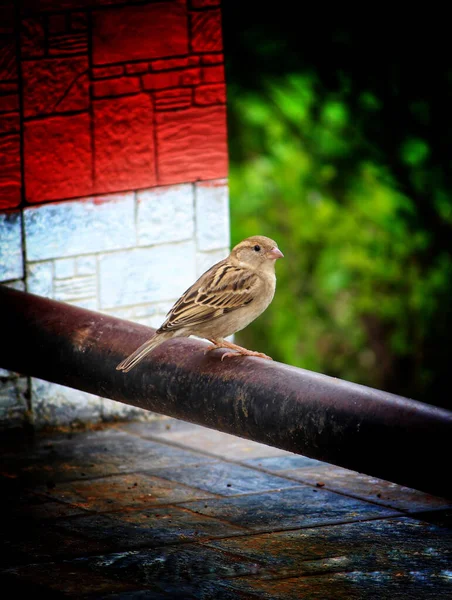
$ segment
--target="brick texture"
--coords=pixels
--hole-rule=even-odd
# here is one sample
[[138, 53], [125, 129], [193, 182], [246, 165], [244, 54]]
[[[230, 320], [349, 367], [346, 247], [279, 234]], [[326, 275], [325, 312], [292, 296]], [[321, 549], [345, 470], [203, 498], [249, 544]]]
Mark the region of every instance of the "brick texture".
[[188, 39], [186, 10], [182, 3], [176, 2], [158, 2], [142, 6], [129, 6], [94, 12], [93, 17], [93, 61], [95, 65], [126, 61], [159, 58], [169, 56], [186, 54], [188, 50]]
[[95, 176], [95, 189], [99, 192], [133, 189], [152, 186], [156, 184], [154, 152], [154, 141], [153, 110], [151, 101], [148, 95], [142, 94], [134, 96], [94, 101]]
[[21, 196], [20, 149], [20, 142], [18, 134], [0, 137], [0, 209], [11, 208], [18, 206], [20, 202]]
[[175, 112], [162, 112], [156, 114], [157, 126], [157, 139], [159, 183], [163, 184], [188, 181], [194, 181], [200, 179], [212, 179], [226, 177], [227, 172], [226, 117], [224, 105], [204, 108], [192, 108]]
[[[0, 3], [0, 282], [61, 301], [155, 326], [161, 323], [173, 302], [208, 266], [229, 252], [227, 180], [226, 93], [223, 63], [220, 0], [21, 0], [19, 11], [12, 0]], [[31, 379], [31, 404], [35, 423], [68, 424], [75, 418], [84, 421], [99, 421], [101, 403], [87, 395]], [[124, 408], [112, 404], [108, 416], [125, 415]]]
[[22, 71], [23, 77], [24, 113], [25, 117], [30, 117], [42, 115], [49, 115], [64, 112], [88, 110], [89, 106], [88, 82], [88, 57], [75, 57], [73, 58], [61, 58], [27, 61], [23, 63]]
[[[225, 111], [226, 93], [224, 78], [220, 8], [218, 0], [195, 0], [187, 2], [172, 0], [128, 4], [113, 0], [43, 0], [24, 0], [21, 20], [15, 23], [15, 11], [0, 8], [0, 17], [4, 25], [0, 32], [0, 142], [2, 150], [0, 161], [0, 210], [20, 206], [22, 181], [24, 176], [25, 201], [32, 204], [70, 199], [91, 194], [147, 188], [158, 185], [224, 177], [227, 171]], [[19, 94], [17, 64], [21, 61], [22, 99]], [[19, 30], [19, 56], [16, 55], [16, 25]], [[23, 153], [20, 146], [21, 125], [23, 129]], [[19, 114], [23, 107], [22, 126]]]
[[192, 13], [190, 18], [191, 24], [191, 47], [194, 52], [208, 52], [221, 51], [223, 47], [221, 31], [221, 13], [219, 9]]
[[28, 202], [33, 203], [89, 195], [93, 191], [90, 121], [88, 113], [75, 115], [51, 117], [26, 123], [24, 133], [25, 173], [26, 195]]

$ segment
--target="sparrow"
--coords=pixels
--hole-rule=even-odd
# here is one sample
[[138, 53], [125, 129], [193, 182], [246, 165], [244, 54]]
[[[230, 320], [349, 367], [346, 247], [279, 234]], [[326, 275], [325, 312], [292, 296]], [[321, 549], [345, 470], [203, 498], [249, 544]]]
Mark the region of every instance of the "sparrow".
[[204, 354], [218, 348], [225, 348], [235, 351], [222, 354], [221, 360], [227, 357], [246, 356], [255, 356], [272, 360], [268, 355], [243, 348], [224, 339], [244, 328], [262, 314], [273, 300], [276, 286], [275, 263], [277, 259], [284, 257], [276, 242], [264, 236], [253, 236], [245, 239], [234, 247], [228, 257], [218, 262], [205, 272], [175, 303], [167, 314], [165, 320], [152, 337], [121, 362], [115, 369], [127, 372], [134, 368], [149, 352], [167, 340], [192, 335], [209, 340], [213, 345], [208, 347]]

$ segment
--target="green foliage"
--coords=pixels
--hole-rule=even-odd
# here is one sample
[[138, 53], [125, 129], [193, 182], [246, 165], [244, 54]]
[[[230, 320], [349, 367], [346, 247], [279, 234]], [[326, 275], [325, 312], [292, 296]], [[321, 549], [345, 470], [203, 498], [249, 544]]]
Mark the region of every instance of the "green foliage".
[[[384, 103], [375, 93], [365, 90], [355, 95], [356, 104], [352, 106], [349, 82], [345, 81], [342, 90], [321, 94], [316, 76], [307, 72], [287, 74], [268, 79], [259, 91], [229, 85], [229, 117], [231, 132], [231, 158], [229, 178], [234, 243], [249, 235], [264, 234], [276, 240], [286, 257], [277, 262], [277, 290], [273, 303], [260, 318], [236, 337], [240, 343], [269, 354], [283, 362], [430, 401], [431, 386], [435, 378], [435, 354], [429, 354], [431, 348], [443, 334], [437, 324], [450, 322], [449, 307], [452, 290], [452, 255], [436, 244], [434, 227], [423, 218], [422, 207], [412, 193], [401, 192], [394, 169], [369, 148], [369, 137], [364, 134], [366, 120], [375, 119]], [[428, 141], [408, 132], [397, 150], [401, 165], [406, 168], [413, 192], [428, 190], [435, 173], [428, 162], [431, 152]], [[441, 227], [452, 223], [452, 197], [438, 184], [431, 201]], [[410, 107], [420, 120], [428, 119], [428, 107], [419, 102]]]

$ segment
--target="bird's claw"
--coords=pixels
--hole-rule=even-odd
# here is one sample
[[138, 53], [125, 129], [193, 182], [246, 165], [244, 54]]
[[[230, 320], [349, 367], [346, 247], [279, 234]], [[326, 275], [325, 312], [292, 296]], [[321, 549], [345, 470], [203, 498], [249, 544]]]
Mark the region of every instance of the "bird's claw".
[[242, 352], [236, 351], [238, 352], [229, 352], [222, 354], [221, 360], [222, 362], [224, 358], [229, 357], [249, 356], [253, 356], [270, 360], [274, 360], [269, 356], [268, 356], [263, 353], [250, 351], [246, 352]]
[[218, 347], [214, 345], [207, 347], [204, 351], [204, 355], [205, 355], [210, 352], [216, 349]]

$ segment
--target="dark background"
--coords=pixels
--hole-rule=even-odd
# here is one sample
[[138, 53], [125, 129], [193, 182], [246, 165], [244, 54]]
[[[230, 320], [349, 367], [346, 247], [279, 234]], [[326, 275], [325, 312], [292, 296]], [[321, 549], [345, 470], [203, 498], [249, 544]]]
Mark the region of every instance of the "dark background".
[[223, 26], [228, 92], [228, 113], [232, 234], [233, 244], [250, 234], [263, 233], [276, 240], [287, 258], [277, 264], [278, 285], [275, 299], [264, 315], [237, 337], [239, 342], [272, 355], [275, 359], [443, 406], [452, 406], [448, 389], [452, 335], [451, 311], [452, 273], [451, 240], [452, 217], [451, 110], [452, 64], [446, 15], [428, 10], [397, 15], [394, 7], [375, 6], [347, 14], [323, 6], [308, 14], [301, 5], [248, 3], [246, 12], [241, 3], [223, 2]]

